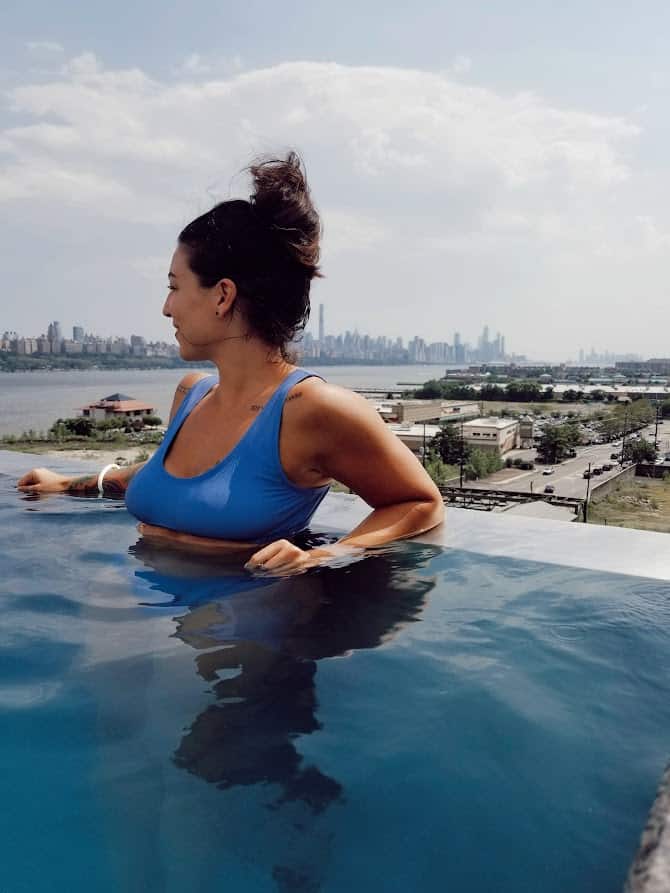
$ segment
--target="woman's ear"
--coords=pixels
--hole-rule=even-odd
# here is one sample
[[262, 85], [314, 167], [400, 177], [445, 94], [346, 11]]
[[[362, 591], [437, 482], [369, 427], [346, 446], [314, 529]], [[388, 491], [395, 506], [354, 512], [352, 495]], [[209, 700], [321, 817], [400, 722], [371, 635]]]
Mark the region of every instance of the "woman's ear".
[[231, 280], [226, 278], [219, 281], [216, 286], [218, 292], [217, 297], [216, 316], [221, 318], [233, 309], [237, 294], [236, 284]]

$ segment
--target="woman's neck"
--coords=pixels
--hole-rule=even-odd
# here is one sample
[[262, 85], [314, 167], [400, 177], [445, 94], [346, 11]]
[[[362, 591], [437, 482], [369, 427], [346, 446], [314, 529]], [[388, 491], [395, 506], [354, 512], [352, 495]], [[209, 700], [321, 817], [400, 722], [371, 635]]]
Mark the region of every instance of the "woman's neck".
[[212, 359], [218, 370], [219, 378], [218, 397], [228, 402], [243, 402], [266, 388], [277, 385], [296, 367], [282, 358], [281, 351], [252, 336], [242, 336], [222, 343], [218, 352]]

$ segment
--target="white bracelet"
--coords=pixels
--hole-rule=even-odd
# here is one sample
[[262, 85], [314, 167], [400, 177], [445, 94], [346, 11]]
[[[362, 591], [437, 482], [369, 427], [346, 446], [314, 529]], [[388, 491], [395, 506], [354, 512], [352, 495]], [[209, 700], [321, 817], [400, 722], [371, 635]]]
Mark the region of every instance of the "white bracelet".
[[103, 488], [103, 480], [105, 475], [109, 470], [114, 469], [118, 469], [121, 467], [115, 463], [111, 463], [104, 467], [100, 472], [97, 479], [98, 495], [99, 498], [103, 497], [104, 493]]

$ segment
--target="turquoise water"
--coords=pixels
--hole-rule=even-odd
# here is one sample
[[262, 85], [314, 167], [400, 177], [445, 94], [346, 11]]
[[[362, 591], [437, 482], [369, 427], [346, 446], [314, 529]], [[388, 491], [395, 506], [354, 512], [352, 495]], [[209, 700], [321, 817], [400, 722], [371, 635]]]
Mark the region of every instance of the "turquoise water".
[[165, 891], [343, 891], [534, 891], [620, 891], [667, 755], [670, 704], [667, 584], [405, 543], [354, 565], [280, 581], [253, 579], [233, 564], [177, 555], [141, 542], [122, 504], [60, 497], [37, 501], [20, 498], [8, 476], [0, 477], [0, 528], [3, 532], [0, 655], [3, 893]]

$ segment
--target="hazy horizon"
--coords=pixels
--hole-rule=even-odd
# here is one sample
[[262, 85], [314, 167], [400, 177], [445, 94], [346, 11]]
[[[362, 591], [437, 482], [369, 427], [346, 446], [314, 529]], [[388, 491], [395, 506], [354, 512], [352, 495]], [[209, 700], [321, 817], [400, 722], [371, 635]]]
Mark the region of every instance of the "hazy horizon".
[[670, 8], [656, 0], [641, 8], [598, 2], [588, 5], [517, 2], [495, 11], [448, 2], [407, 7], [397, 2], [331, 6], [317, 2], [270, 8], [254, 0], [243, 7], [222, 5], [201, 13], [185, 2], [106, 5], [93, 0], [84, 17], [72, 2], [27, 2], [7, 10], [3, 21], [0, 128], [0, 175], [4, 295], [1, 327], [31, 335], [54, 319], [105, 335], [141, 334], [152, 340], [171, 341], [171, 324], [160, 315], [175, 236], [188, 220], [222, 198], [249, 195], [242, 169], [254, 155], [295, 147], [302, 153], [324, 224], [323, 279], [312, 288], [313, 307], [325, 303], [330, 334], [356, 329], [367, 334], [451, 342], [455, 330], [473, 344], [484, 323], [505, 334], [508, 352], [546, 360], [576, 359], [579, 349], [667, 357], [666, 255], [670, 242], [667, 100], [670, 84], [666, 39]]

